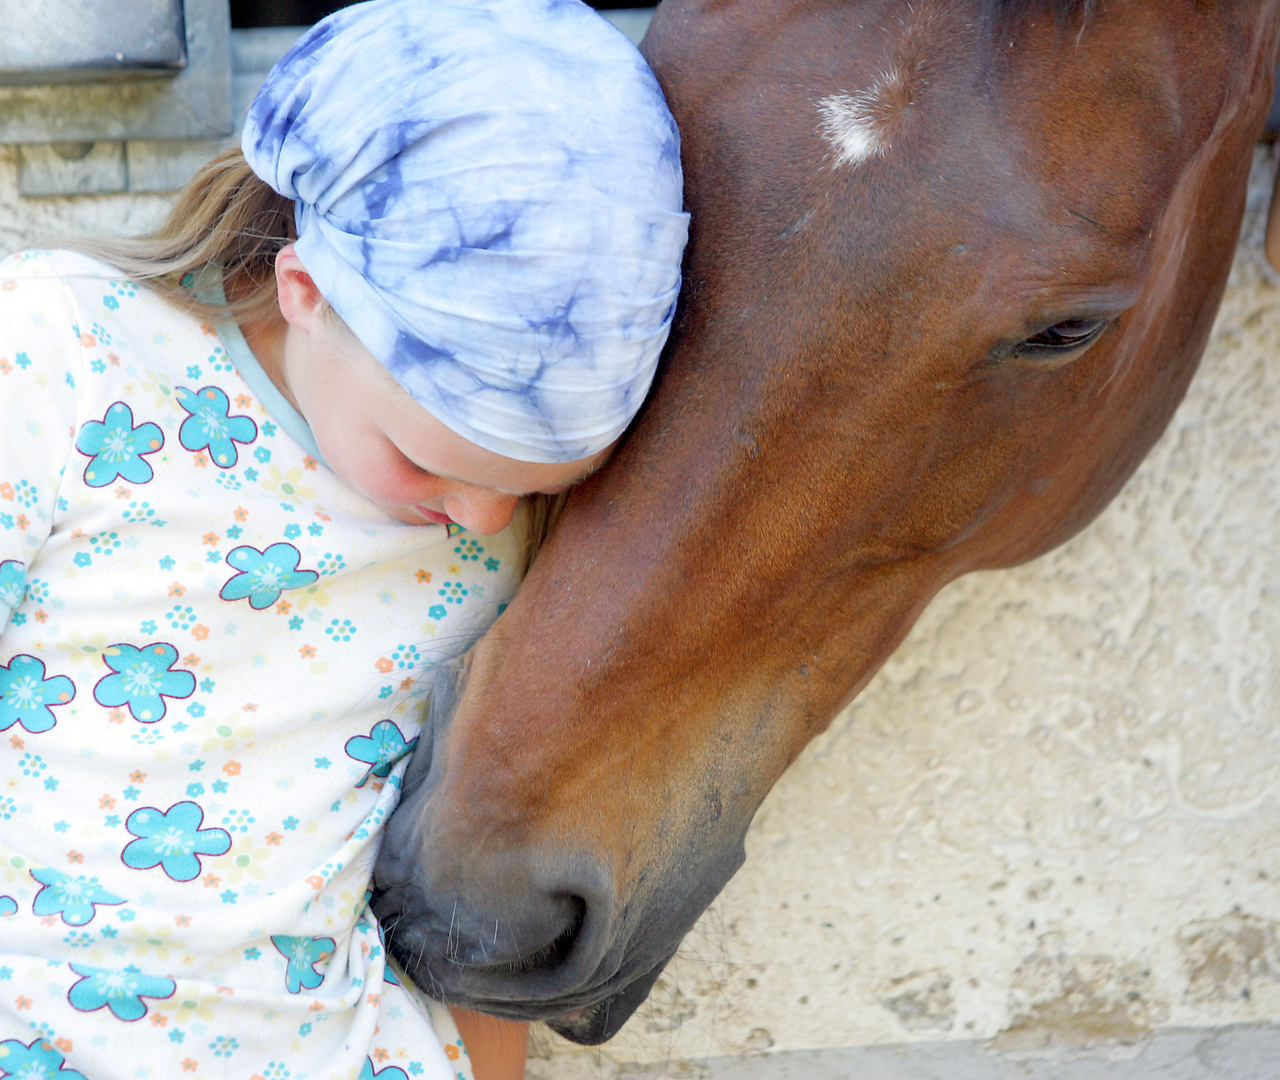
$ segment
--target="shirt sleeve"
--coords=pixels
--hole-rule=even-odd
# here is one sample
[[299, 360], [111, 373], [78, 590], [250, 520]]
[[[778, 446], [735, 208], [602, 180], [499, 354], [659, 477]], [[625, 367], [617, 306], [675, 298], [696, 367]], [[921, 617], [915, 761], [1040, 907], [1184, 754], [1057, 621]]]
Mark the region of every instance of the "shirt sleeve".
[[41, 257], [28, 253], [0, 260], [0, 635], [25, 596], [28, 566], [53, 529], [60, 483], [74, 444], [80, 359], [80, 331], [68, 288]]

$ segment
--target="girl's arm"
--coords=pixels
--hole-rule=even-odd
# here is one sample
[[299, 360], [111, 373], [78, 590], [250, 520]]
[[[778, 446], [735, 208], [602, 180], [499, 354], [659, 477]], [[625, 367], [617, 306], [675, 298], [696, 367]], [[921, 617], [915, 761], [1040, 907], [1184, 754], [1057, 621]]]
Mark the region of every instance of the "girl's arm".
[[524, 1080], [527, 1054], [528, 1024], [514, 1022], [456, 1007], [450, 1006], [450, 1011], [469, 1056], [476, 1080]]

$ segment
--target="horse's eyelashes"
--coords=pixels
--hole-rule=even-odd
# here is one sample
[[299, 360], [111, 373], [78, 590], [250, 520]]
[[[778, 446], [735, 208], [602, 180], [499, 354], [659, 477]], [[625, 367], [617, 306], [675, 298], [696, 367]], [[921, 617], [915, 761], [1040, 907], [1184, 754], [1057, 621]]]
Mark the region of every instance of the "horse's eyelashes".
[[1015, 348], [1015, 354], [1029, 358], [1056, 359], [1066, 359], [1065, 355], [1082, 349], [1093, 342], [1107, 326], [1109, 321], [1101, 318], [1067, 319], [1052, 325], [1026, 339]]

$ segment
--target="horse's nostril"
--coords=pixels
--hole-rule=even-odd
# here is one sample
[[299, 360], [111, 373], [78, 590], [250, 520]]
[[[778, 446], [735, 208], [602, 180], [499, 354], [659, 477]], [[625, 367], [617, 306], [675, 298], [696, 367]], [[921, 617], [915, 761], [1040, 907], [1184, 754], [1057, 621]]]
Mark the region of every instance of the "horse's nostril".
[[508, 973], [514, 974], [539, 970], [551, 970], [561, 967], [568, 959], [585, 921], [586, 903], [581, 897], [570, 897], [571, 910], [569, 922], [557, 937], [540, 948], [509, 963], [489, 965], [489, 970], [496, 974]]
[[445, 879], [456, 887], [435, 892], [425, 886], [431, 879], [416, 866], [417, 873], [397, 873], [393, 879], [390, 860], [384, 860], [373, 907], [387, 934], [388, 948], [417, 984], [431, 987], [446, 1000], [502, 1002], [549, 1000], [579, 984], [597, 968], [612, 923], [613, 903], [606, 870], [586, 860], [570, 866], [497, 858], [479, 864], [487, 873], [470, 873], [457, 889], [460, 873]]
[[[443, 930], [442, 957], [460, 968], [497, 975], [553, 969], [567, 961], [586, 921], [586, 901], [576, 896], [519, 895], [514, 890], [501, 896], [501, 902], [484, 905], [489, 910], [480, 915], [472, 907], [477, 897], [433, 911], [425, 911], [415, 897], [409, 897], [409, 905], [397, 927], [397, 935], [424, 931], [438, 939]], [[442, 916], [448, 914], [447, 932]]]

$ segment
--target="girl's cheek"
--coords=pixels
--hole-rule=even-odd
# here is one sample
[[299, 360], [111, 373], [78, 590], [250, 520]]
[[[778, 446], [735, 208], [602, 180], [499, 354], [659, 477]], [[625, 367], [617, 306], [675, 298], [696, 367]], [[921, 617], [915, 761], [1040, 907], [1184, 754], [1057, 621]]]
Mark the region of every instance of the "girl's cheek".
[[378, 459], [368, 462], [365, 471], [365, 482], [362, 486], [368, 496], [377, 502], [396, 505], [410, 505], [433, 497], [436, 493], [436, 478], [419, 470], [408, 463], [398, 453], [393, 455], [380, 455]]
[[318, 439], [321, 452], [339, 477], [372, 501], [384, 505], [408, 506], [435, 496], [437, 479], [415, 467], [393, 446], [381, 441], [375, 434], [360, 438], [342, 438], [341, 433], [328, 439]]

